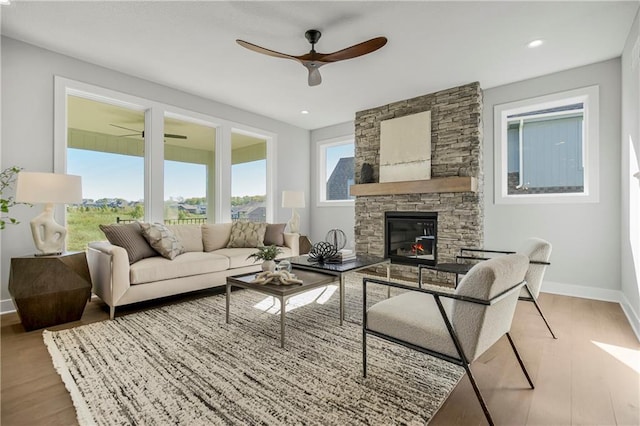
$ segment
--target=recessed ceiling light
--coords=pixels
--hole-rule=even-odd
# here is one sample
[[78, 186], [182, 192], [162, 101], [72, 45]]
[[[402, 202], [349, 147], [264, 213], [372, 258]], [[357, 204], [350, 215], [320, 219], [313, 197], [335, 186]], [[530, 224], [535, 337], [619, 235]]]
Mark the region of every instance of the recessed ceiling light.
[[9, 5], [11, 2], [11, 0], [0, 0], [0, 5]]
[[527, 44], [527, 47], [532, 48], [538, 47], [542, 45], [544, 40], [538, 39], [532, 41]]
[[309, 114], [309, 111], [307, 110], [303, 110], [302, 109], [301, 114]]

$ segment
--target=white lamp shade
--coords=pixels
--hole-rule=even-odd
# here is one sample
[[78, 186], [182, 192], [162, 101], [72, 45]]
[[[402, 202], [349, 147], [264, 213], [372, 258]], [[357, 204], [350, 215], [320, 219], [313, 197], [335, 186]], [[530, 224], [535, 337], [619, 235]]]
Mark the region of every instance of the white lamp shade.
[[82, 202], [81, 176], [51, 173], [21, 172], [17, 175], [16, 194], [15, 198], [17, 202], [37, 204], [35, 203], [78, 203]]
[[304, 208], [305, 206], [304, 191], [282, 191], [282, 208]]

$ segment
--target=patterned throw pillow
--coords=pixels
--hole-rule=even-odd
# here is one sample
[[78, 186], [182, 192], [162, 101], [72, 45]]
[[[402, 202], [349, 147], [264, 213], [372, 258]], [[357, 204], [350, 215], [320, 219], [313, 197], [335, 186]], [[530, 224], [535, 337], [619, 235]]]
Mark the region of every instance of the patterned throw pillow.
[[230, 238], [227, 247], [230, 248], [241, 248], [239, 247], [252, 248], [259, 247], [264, 245], [264, 239], [267, 223], [249, 222], [234, 222], [232, 225]]
[[141, 224], [143, 234], [146, 239], [153, 248], [165, 258], [172, 260], [177, 256], [185, 252], [185, 248], [180, 241], [169, 228], [162, 224], [156, 223], [152, 224], [146, 223]]
[[149, 244], [142, 235], [142, 230], [139, 223], [135, 222], [134, 223], [124, 224], [99, 225], [109, 242], [114, 245], [124, 248], [127, 252], [130, 265], [142, 259], [159, 255]]
[[284, 236], [283, 234], [286, 226], [286, 222], [281, 224], [267, 224], [264, 239], [264, 246], [274, 245], [279, 246], [284, 246]]

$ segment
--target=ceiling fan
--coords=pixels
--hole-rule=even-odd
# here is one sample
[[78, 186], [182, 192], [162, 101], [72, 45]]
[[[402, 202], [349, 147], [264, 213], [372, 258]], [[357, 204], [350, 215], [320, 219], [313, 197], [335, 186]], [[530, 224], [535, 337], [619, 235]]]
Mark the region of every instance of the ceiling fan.
[[[119, 135], [119, 137], [123, 137], [138, 136], [144, 138], [145, 132], [144, 130], [139, 130], [113, 124], [109, 124], [111, 126], [131, 131], [135, 132], [137, 133], [129, 134]], [[187, 136], [184, 135], [174, 134], [165, 133], [164, 136], [166, 138], [183, 139], [187, 139]]]
[[309, 53], [298, 56], [290, 55], [267, 49], [242, 40], [235, 40], [238, 44], [250, 50], [274, 57], [294, 60], [299, 62], [309, 71], [308, 80], [309, 86], [315, 86], [320, 84], [322, 80], [319, 72], [319, 68], [326, 64], [358, 57], [375, 51], [384, 46], [388, 41], [385, 37], [377, 37], [332, 53], [320, 53], [315, 51], [315, 45], [321, 37], [321, 32], [313, 29], [306, 31], [305, 36], [311, 45], [311, 49]]

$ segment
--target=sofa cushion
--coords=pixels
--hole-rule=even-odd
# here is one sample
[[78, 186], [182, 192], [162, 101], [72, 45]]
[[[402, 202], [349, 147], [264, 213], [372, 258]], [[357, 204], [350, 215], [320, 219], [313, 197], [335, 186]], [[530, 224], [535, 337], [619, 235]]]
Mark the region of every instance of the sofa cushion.
[[132, 285], [165, 280], [222, 271], [229, 268], [229, 258], [212, 253], [196, 252], [189, 252], [177, 256], [174, 260], [170, 261], [162, 257], [149, 258], [141, 260], [131, 265], [130, 270], [130, 281]]
[[258, 250], [255, 248], [225, 248], [214, 251], [214, 254], [224, 256], [229, 259], [229, 268], [236, 268], [254, 265], [260, 265], [261, 261], [254, 262], [253, 258], [246, 259], [249, 255], [254, 253]]
[[231, 231], [232, 223], [218, 223], [214, 224], [202, 224], [202, 236], [204, 251], [208, 252], [226, 247], [229, 241]]
[[129, 263], [132, 264], [142, 259], [158, 256], [158, 252], [154, 250], [143, 236], [141, 225], [137, 222], [125, 224], [98, 225], [103, 232], [110, 243], [123, 248], [127, 251]]
[[294, 255], [291, 248], [284, 246], [286, 247], [280, 247], [281, 251], [281, 252], [277, 257], [277, 259], [283, 259], [294, 256]]
[[182, 244], [185, 252], [202, 252], [204, 251], [202, 231], [201, 225], [166, 225], [172, 231]]
[[232, 224], [230, 237], [227, 246], [229, 248], [255, 248], [264, 245], [264, 237], [267, 224], [262, 222], [235, 222]]
[[163, 224], [157, 223], [152, 224], [146, 223], [141, 223], [140, 226], [141, 226], [143, 235], [150, 245], [155, 250], [162, 256], [170, 260], [174, 259], [178, 255], [184, 253], [184, 247], [172, 231]]
[[[213, 253], [227, 257], [229, 260], [230, 268], [236, 268], [254, 265], [259, 265], [262, 263], [260, 260], [256, 261], [252, 258], [247, 259], [248, 256], [258, 251], [256, 248], [224, 248], [215, 251]], [[287, 247], [281, 247], [282, 253], [278, 255], [277, 259], [281, 259], [292, 256], [291, 249]]]
[[284, 231], [286, 226], [286, 222], [282, 224], [267, 224], [264, 239], [264, 246], [274, 245], [279, 246], [284, 246]]

